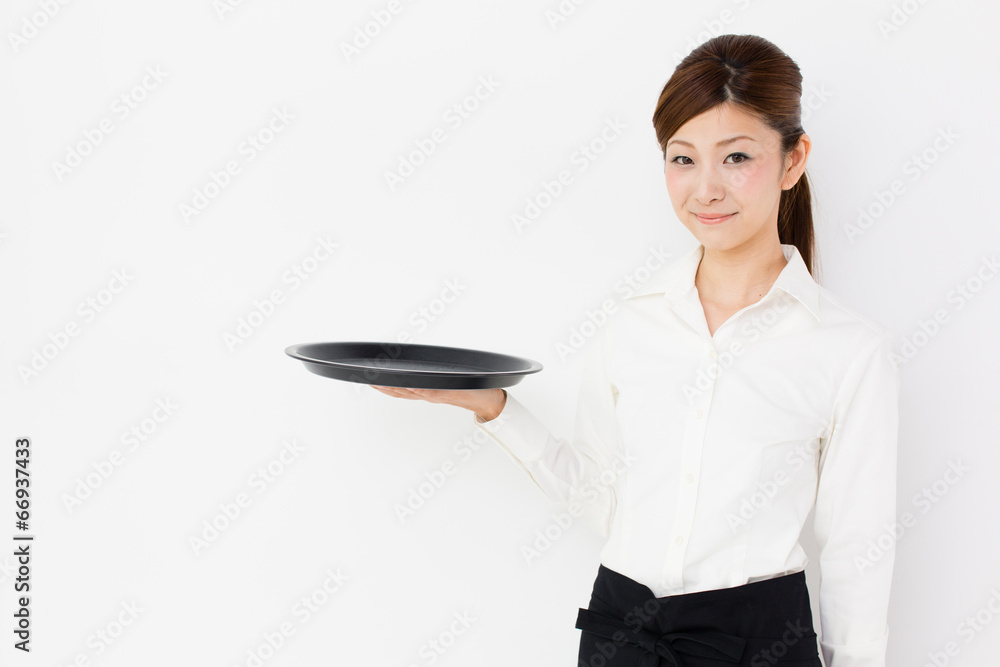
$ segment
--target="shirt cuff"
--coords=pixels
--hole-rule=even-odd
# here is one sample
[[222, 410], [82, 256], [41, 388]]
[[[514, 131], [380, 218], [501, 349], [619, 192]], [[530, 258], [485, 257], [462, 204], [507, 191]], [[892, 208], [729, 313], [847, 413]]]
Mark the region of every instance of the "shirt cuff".
[[825, 663], [829, 667], [885, 667], [888, 639], [888, 627], [880, 638], [865, 643], [851, 644], [830, 644], [821, 640], [820, 644]]
[[472, 413], [476, 426], [488, 434], [512, 456], [522, 462], [531, 462], [540, 459], [545, 448], [549, 435], [547, 427], [510, 393], [507, 392], [505, 406], [494, 420], [482, 421], [477, 414]]

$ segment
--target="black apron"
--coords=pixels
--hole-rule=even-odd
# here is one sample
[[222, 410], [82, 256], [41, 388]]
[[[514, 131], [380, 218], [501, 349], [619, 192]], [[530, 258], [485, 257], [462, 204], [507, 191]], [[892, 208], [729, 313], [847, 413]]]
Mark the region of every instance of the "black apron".
[[804, 571], [733, 587], [656, 598], [649, 587], [600, 564], [588, 610], [579, 609], [576, 627], [582, 630], [578, 667], [769, 667], [775, 664], [802, 667], [821, 667]]

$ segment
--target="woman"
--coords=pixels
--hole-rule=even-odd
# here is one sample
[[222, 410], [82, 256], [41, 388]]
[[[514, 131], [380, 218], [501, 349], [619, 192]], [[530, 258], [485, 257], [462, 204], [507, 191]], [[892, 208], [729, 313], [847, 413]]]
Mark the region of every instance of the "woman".
[[[505, 390], [448, 391], [375, 387], [392, 396], [456, 405], [474, 411], [475, 423], [495, 440], [549, 497], [590, 518], [606, 540], [588, 609], [580, 609], [576, 627], [581, 628], [580, 666], [820, 665], [819, 648], [828, 667], [884, 667], [888, 631], [886, 622], [894, 549], [895, 488], [899, 379], [894, 359], [895, 339], [884, 327], [850, 307], [812, 279], [813, 234], [809, 187], [804, 172], [811, 144], [800, 123], [801, 72], [793, 61], [770, 42], [754, 35], [723, 35], [705, 42], [681, 62], [660, 95], [652, 121], [664, 160], [666, 186], [676, 215], [700, 243], [696, 249], [663, 270], [625, 300], [588, 344], [573, 442], [554, 437], [530, 411]], [[821, 577], [819, 596], [822, 636], [818, 650], [804, 571], [807, 561], [798, 536], [813, 508]]]

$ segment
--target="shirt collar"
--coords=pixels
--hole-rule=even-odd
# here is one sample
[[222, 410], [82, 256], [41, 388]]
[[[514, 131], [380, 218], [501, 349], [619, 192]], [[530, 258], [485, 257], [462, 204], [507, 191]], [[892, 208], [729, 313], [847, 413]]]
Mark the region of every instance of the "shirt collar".
[[[628, 299], [646, 295], [662, 293], [667, 301], [671, 303], [684, 298], [696, 286], [694, 281], [698, 266], [704, 251], [704, 244], [699, 244], [692, 251], [659, 271], [635, 292], [624, 298]], [[780, 289], [793, 297], [809, 310], [816, 319], [820, 321], [819, 298], [819, 287], [808, 270], [796, 246], [792, 244], [780, 244], [787, 262], [774, 283], [769, 293]]]

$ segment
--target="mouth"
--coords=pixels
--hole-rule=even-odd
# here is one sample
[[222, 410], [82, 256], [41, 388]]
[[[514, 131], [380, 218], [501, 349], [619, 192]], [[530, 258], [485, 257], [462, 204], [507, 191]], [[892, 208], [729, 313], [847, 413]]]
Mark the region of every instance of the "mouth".
[[718, 224], [726, 221], [733, 217], [736, 213], [725, 215], [719, 215], [715, 214], [711, 215], [704, 215], [695, 213], [696, 216], [701, 223], [711, 225]]

